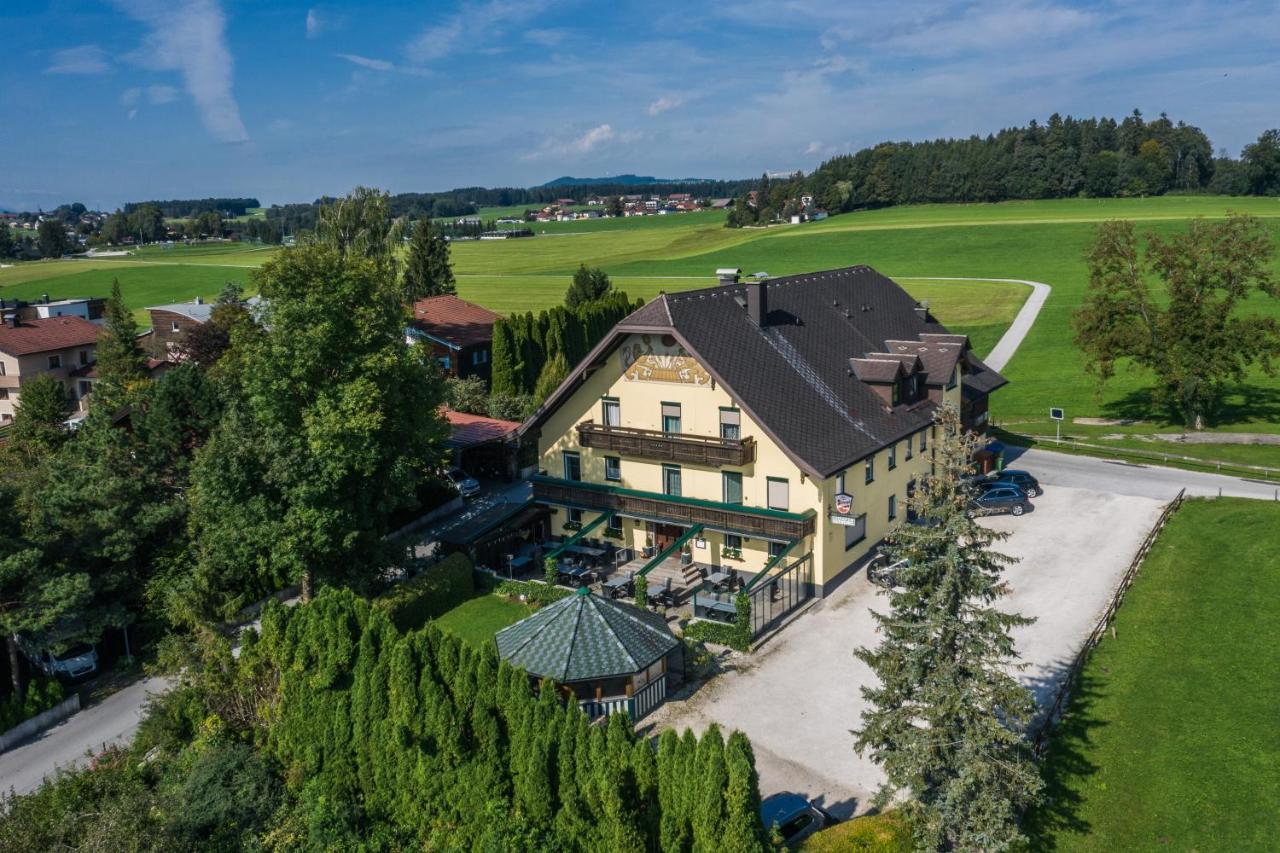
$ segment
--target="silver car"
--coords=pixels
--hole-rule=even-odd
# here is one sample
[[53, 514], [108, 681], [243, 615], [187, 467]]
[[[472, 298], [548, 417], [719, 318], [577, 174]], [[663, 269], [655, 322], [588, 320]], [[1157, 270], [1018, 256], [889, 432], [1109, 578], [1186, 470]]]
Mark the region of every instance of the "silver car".
[[478, 481], [459, 468], [452, 468], [447, 471], [445, 476], [463, 498], [469, 498], [477, 495], [480, 491], [480, 485]]
[[46, 648], [37, 648], [20, 637], [18, 644], [32, 665], [48, 676], [61, 678], [70, 680], [90, 675], [98, 670], [99, 661], [95, 647], [85, 643], [76, 643], [61, 651], [56, 653]]

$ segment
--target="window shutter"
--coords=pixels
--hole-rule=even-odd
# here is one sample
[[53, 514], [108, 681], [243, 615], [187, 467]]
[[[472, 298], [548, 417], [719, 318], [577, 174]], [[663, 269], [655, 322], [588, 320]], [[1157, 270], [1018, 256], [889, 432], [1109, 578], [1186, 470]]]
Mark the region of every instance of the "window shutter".
[[661, 409], [662, 409], [661, 413], [663, 417], [672, 417], [679, 418], [681, 415], [681, 408], [680, 404], [663, 403]]

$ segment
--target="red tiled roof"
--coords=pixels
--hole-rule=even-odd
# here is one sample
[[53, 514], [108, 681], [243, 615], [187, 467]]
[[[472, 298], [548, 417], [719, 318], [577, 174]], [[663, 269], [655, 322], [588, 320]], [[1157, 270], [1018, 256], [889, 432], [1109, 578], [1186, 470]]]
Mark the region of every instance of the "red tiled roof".
[[73, 315], [43, 319], [24, 320], [15, 328], [7, 322], [0, 324], [0, 350], [11, 355], [18, 356], [94, 344], [100, 327], [84, 319]]
[[470, 447], [496, 440], [500, 440], [510, 435], [520, 426], [519, 422], [496, 419], [444, 409], [443, 412], [452, 429], [450, 444], [462, 448]]
[[492, 327], [500, 315], [450, 294], [418, 300], [413, 307], [413, 326], [425, 333], [460, 347], [486, 342], [492, 340]]

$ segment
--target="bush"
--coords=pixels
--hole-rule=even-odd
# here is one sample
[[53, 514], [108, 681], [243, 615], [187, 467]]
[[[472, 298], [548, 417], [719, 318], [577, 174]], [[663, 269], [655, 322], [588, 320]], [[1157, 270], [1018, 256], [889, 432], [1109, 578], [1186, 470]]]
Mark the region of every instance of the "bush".
[[375, 600], [375, 606], [382, 610], [400, 630], [407, 631], [422, 627], [429, 620], [441, 615], [474, 595], [476, 590], [473, 564], [465, 554], [456, 553], [427, 569], [423, 574], [399, 584]]
[[900, 812], [895, 810], [856, 818], [819, 832], [805, 841], [800, 848], [801, 853], [883, 853], [909, 853], [914, 847], [911, 831]]
[[505, 580], [498, 584], [495, 593], [512, 598], [523, 598], [527, 601], [540, 605], [547, 605], [572, 594], [572, 590], [562, 587], [541, 582]]
[[37, 715], [61, 703], [66, 697], [62, 685], [56, 679], [38, 678], [29, 683], [23, 700], [19, 702], [17, 696], [12, 696], [0, 706], [0, 732], [4, 732]]
[[706, 620], [698, 620], [688, 623], [684, 629], [683, 636], [691, 640], [714, 643], [726, 646], [742, 652], [749, 652], [751, 647], [751, 607], [749, 597], [745, 591], [740, 591], [735, 598], [736, 615], [734, 624], [727, 624]]
[[265, 762], [248, 746], [233, 741], [215, 744], [198, 756], [190, 770], [175, 789], [169, 822], [169, 833], [190, 845], [190, 849], [219, 850], [240, 850], [251, 844], [284, 799], [282, 786]]

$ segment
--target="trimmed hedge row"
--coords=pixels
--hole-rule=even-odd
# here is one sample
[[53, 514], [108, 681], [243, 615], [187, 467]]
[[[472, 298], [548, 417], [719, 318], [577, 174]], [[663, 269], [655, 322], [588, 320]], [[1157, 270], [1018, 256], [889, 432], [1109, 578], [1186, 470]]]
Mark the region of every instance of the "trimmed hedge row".
[[539, 605], [547, 605], [572, 594], [572, 590], [562, 587], [546, 583], [531, 581], [525, 581], [503, 580], [496, 586], [495, 593], [517, 599], [521, 598]]
[[705, 620], [692, 621], [685, 626], [682, 636], [691, 640], [720, 644], [742, 652], [751, 651], [751, 608], [749, 596], [741, 590], [735, 598], [736, 615], [734, 624], [728, 624]]
[[465, 554], [455, 553], [425, 570], [423, 574], [397, 585], [374, 601], [375, 606], [384, 612], [400, 631], [409, 631], [422, 627], [429, 620], [440, 616], [475, 595], [476, 590], [473, 564]]

